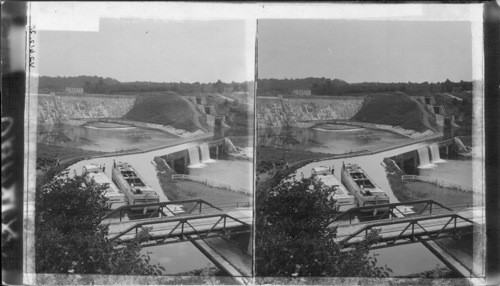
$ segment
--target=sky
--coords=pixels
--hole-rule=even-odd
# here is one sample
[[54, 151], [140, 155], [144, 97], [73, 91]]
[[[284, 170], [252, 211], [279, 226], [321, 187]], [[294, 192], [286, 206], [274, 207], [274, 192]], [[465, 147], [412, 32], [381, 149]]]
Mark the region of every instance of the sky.
[[472, 39], [470, 22], [436, 21], [373, 21], [339, 20], [288, 20], [259, 20], [258, 25], [258, 78], [296, 78], [315, 77], [338, 78], [351, 83], [360, 82], [442, 82], [448, 79], [455, 81], [472, 81]]
[[482, 79], [482, 4], [461, 5], [457, 4], [396, 4], [266, 3], [115, 2], [29, 2], [30, 25], [36, 26], [35, 69], [30, 72], [38, 75], [61, 76], [93, 75], [114, 78], [121, 81], [190, 82], [213, 82], [219, 79], [225, 82], [250, 80], [254, 79], [256, 22], [259, 18], [259, 52], [258, 65], [260, 78], [290, 78], [316, 76], [342, 79], [350, 82], [373, 81], [417, 81], [470, 80], [473, 74], [475, 79]]
[[122, 81], [187, 82], [214, 82], [219, 79], [224, 82], [253, 80], [253, 71], [249, 72], [247, 55], [254, 56], [254, 33], [247, 34], [246, 22], [242, 20], [207, 20], [203, 21], [135, 19], [111, 19], [101, 18], [98, 31], [79, 31], [41, 30], [38, 34], [38, 75], [43, 76], [74, 76], [83, 75], [109, 77]]

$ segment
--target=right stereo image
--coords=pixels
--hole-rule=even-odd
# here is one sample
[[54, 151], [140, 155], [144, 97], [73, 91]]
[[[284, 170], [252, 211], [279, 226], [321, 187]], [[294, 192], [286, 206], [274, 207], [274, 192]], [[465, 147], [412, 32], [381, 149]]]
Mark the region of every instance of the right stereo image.
[[301, 283], [327, 284], [345, 280], [337, 279], [410, 278], [466, 278], [484, 277], [484, 196], [482, 178], [482, 151], [481, 116], [475, 116], [482, 105], [481, 77], [476, 74], [477, 63], [473, 43], [475, 24], [470, 21], [350, 20], [295, 19], [264, 19], [258, 21], [258, 49], [256, 107], [255, 272], [257, 283], [278, 283], [302, 277]]

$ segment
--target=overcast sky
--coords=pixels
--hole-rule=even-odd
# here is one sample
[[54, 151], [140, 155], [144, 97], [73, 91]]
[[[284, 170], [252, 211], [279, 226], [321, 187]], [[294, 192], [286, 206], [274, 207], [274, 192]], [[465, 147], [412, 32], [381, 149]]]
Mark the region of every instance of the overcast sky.
[[448, 79], [453, 81], [472, 80], [472, 42], [470, 22], [357, 21], [335, 20], [259, 20], [258, 25], [258, 70], [259, 78], [293, 78], [316, 77], [338, 78], [350, 82], [378, 81], [383, 82], [436, 82]]
[[[242, 20], [206, 21], [173, 21], [130, 19], [101, 19], [98, 32], [66, 31], [39, 31], [38, 37], [38, 73], [42, 76], [75, 76], [82, 75], [110, 77], [123, 81], [184, 82], [214, 82], [219, 79], [224, 82], [253, 80], [253, 71], [247, 71], [248, 66], [247, 54], [253, 57], [255, 46], [254, 39], [255, 35], [254, 31], [247, 35], [246, 23]], [[251, 41], [247, 40], [250, 35]]]

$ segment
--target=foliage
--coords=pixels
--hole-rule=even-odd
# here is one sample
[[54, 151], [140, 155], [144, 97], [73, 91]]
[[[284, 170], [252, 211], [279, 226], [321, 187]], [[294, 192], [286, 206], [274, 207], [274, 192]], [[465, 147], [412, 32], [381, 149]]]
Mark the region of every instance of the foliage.
[[289, 93], [294, 89], [310, 89], [313, 95], [337, 95], [363, 93], [379, 93], [401, 91], [415, 95], [426, 95], [430, 92], [436, 93], [446, 91], [450, 92], [454, 90], [472, 90], [472, 82], [466, 82], [462, 81], [455, 83], [447, 79], [445, 82], [429, 83], [430, 82], [416, 83], [409, 82], [389, 83], [372, 82], [352, 83], [348, 83], [339, 79], [321, 78], [307, 77], [309, 78], [291, 79], [258, 79], [258, 89], [257, 91], [259, 96], [265, 96], [276, 95], [280, 93]]
[[340, 252], [340, 248], [333, 240], [336, 234], [336, 229], [328, 227], [329, 221], [335, 213], [334, 202], [328, 198], [329, 192], [320, 186], [319, 182], [310, 178], [294, 179], [292, 175], [286, 175], [293, 172], [289, 169], [284, 172], [279, 172], [267, 182], [258, 185], [256, 206], [257, 210], [256, 235], [255, 247], [256, 251], [256, 276], [273, 276], [277, 277], [304, 276], [364, 276], [387, 277], [391, 270], [386, 267], [376, 267], [376, 258], [369, 255], [369, 246], [377, 241], [378, 237], [376, 233], [372, 233], [360, 244], [354, 247], [354, 250], [347, 252]]
[[248, 82], [236, 83], [237, 82], [224, 83], [219, 80], [215, 83], [202, 83], [196, 82], [192, 83], [176, 82], [121, 82], [115, 79], [92, 76], [62, 77], [56, 77], [42, 76], [39, 80], [39, 89], [40, 93], [59, 92], [63, 91], [66, 86], [76, 86], [83, 87], [85, 93], [107, 94], [126, 93], [169, 91], [184, 93], [206, 93], [223, 92], [225, 88], [232, 87], [234, 91], [248, 91]]
[[93, 181], [88, 181], [82, 176], [69, 176], [67, 170], [54, 178], [49, 183], [37, 190], [36, 195], [36, 209], [37, 223], [35, 231], [36, 247], [36, 273], [75, 273], [84, 274], [147, 275], [160, 274], [164, 267], [149, 265], [150, 257], [140, 253], [141, 249], [140, 243], [148, 238], [147, 230], [142, 232], [131, 242], [120, 248], [112, 242], [107, 239], [108, 227], [100, 224], [101, 219], [105, 213], [109, 211], [104, 193], [104, 187], [97, 184]]

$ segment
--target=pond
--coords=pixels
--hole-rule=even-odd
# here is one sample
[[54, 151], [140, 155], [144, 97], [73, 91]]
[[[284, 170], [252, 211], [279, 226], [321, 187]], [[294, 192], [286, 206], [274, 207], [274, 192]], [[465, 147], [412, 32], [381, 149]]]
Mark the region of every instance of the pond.
[[258, 146], [266, 146], [324, 153], [337, 154], [341, 154], [364, 150], [375, 147], [379, 148], [392, 145], [409, 139], [406, 137], [395, 133], [384, 131], [343, 125], [323, 124], [312, 128], [290, 128], [286, 130], [282, 129], [259, 131]]
[[112, 123], [96, 122], [94, 123], [88, 123], [82, 126], [65, 125], [65, 124], [50, 126], [39, 126], [37, 138], [37, 142], [49, 145], [105, 152], [112, 152], [124, 150], [142, 149], [146, 149], [164, 145], [167, 142], [174, 140], [179, 137], [161, 131], [136, 127], [128, 125]]

